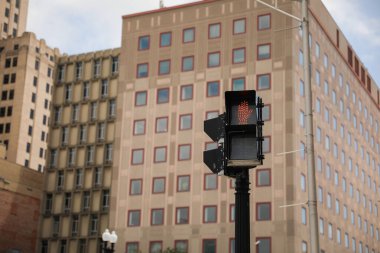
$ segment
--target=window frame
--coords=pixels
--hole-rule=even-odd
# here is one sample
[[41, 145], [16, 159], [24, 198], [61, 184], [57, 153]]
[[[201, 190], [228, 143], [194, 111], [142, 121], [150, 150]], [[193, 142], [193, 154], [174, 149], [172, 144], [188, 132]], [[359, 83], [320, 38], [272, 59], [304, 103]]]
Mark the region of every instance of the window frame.
[[[246, 47], [241, 47], [239, 48], [233, 48], [232, 51], [232, 64], [245, 64], [246, 62]], [[243, 61], [241, 61], [237, 62], [235, 59], [235, 52], [240, 50], [243, 50], [244, 55], [243, 57]]]
[[[188, 175], [178, 175], [177, 177], [176, 184], [177, 182], [176, 192], [189, 192], [191, 188], [191, 175], [187, 174]], [[180, 178], [186, 178], [184, 177], [188, 178], [188, 188], [185, 190], [180, 190]]]
[[[202, 223], [205, 224], [210, 224], [217, 223], [218, 221], [218, 209], [217, 205], [204, 205], [203, 208], [203, 216]], [[206, 218], [206, 209], [208, 209], [209, 208], [213, 208], [215, 211], [215, 220], [207, 221], [206, 220], [207, 216]]]
[[[155, 133], [158, 134], [163, 133], [167, 133], [169, 128], [169, 121], [168, 116], [165, 116], [161, 117], [157, 117], [155, 123]], [[157, 131], [158, 123], [159, 119], [160, 120], [162, 119], [166, 119], [166, 131]]]
[[[153, 208], [152, 210], [151, 208], [150, 217], [150, 226], [161, 226], [165, 224], [165, 213], [164, 208]], [[156, 211], [162, 211], [162, 222], [160, 223], [156, 223], [158, 224], [153, 223], [154, 219], [153, 221], [153, 213]]]
[[[271, 46], [272, 43], [264, 43], [262, 44], [258, 44], [257, 47], [257, 59], [255, 60], [259, 61], [270, 60], [272, 56], [272, 52], [270, 51], [272, 51]], [[269, 46], [269, 56], [266, 58], [260, 58], [260, 54], [259, 53], [260, 47], [264, 47], [262, 46]]]
[[236, 78], [232, 78], [231, 81], [231, 90], [234, 91], [239, 91], [236, 89], [234, 89], [234, 81], [239, 80], [243, 80], [243, 90], [246, 90], [246, 78], [244, 77], [234, 77]]
[[[159, 46], [161, 48], [170, 47], [172, 44], [172, 32], [170, 31], [166, 32], [162, 32], [160, 33]], [[164, 35], [168, 35], [166, 34], [170, 34], [170, 38], [169, 43], [168, 45], [163, 45], [162, 40], [162, 36]]]
[[[256, 77], [256, 89], [259, 90], [270, 90], [272, 85], [271, 84], [272, 79], [271, 74], [272, 73], [264, 73], [262, 74], [257, 74]], [[265, 77], [263, 76], [268, 76], [269, 78], [269, 87], [267, 88], [259, 88], [259, 78], [261, 77]]]
[[[141, 224], [141, 210], [139, 209], [130, 209], [132, 210], [128, 210], [128, 216], [127, 223], [127, 227], [139, 227]], [[132, 213], [136, 212], [140, 215], [139, 216], [138, 224], [134, 225], [131, 225], [131, 218], [130, 220], [131, 216], [130, 217], [131, 213]]]
[[[170, 102], [170, 88], [166, 87], [168, 88], [161, 88], [157, 89], [156, 96], [156, 104], [165, 104]], [[168, 100], [163, 101], [159, 101], [159, 93], [163, 91], [167, 91], [168, 96], [167, 99]]]
[[[148, 98], [148, 92], [145, 90], [141, 91], [136, 91], [135, 94], [135, 104], [134, 102], [135, 107], [139, 107], [148, 105], [147, 104]], [[137, 99], [138, 95], [143, 94], [145, 93], [145, 103], [141, 104], [137, 104], [138, 99], [137, 101]]]
[[[167, 161], [167, 157], [168, 153], [167, 150], [167, 146], [158, 146], [154, 147], [154, 154], [153, 161], [155, 164], [160, 163], [166, 163]], [[160, 161], [162, 160], [157, 160], [157, 153], [155, 152], [160, 149], [164, 149], [165, 151], [165, 156], [164, 160]]]
[[[191, 130], [193, 126], [193, 114], [191, 113], [187, 114], [181, 114], [179, 115], [178, 130], [181, 131]], [[182, 117], [187, 117], [190, 116], [190, 126], [188, 127], [183, 127], [182, 122]]]
[[[132, 178], [134, 179], [130, 179], [129, 184], [130, 182], [129, 189], [129, 196], [135, 196], [142, 195], [143, 185], [143, 179], [141, 178]], [[137, 182], [138, 181], [140, 182], [140, 186], [139, 193], [134, 193], [132, 192], [133, 186], [132, 188], [133, 182]]]
[[[216, 22], [218, 23], [212, 23], [208, 25], [208, 39], [217, 39], [221, 38], [222, 31], [222, 27], [221, 22]], [[211, 32], [210, 28], [213, 26], [214, 26], [217, 25], [219, 26], [219, 35], [216, 37], [211, 37], [211, 33], [210, 30]]]
[[[170, 75], [171, 71], [171, 59], [162, 59], [164, 60], [159, 60], [158, 67], [158, 75], [161, 76], [166, 75]], [[164, 62], [168, 62], [168, 68], [167, 72], [161, 72], [161, 63], [166, 63]]]
[[[216, 81], [208, 81], [206, 85], [206, 96], [207, 98], [212, 97], [219, 97], [220, 95], [220, 81], [218, 80]], [[217, 83], [218, 85], [218, 91], [217, 95], [210, 95], [209, 90], [209, 85], [213, 83]]]
[[[194, 55], [190, 55], [188, 56], [183, 56], [181, 62], [181, 72], [187, 72], [194, 71], [194, 59], [195, 59]], [[192, 65], [191, 69], [186, 69], [185, 71], [184, 66], [184, 61], [187, 59], [192, 59]]]
[[[219, 184], [218, 176], [216, 174], [212, 173], [205, 173], [203, 177], [204, 180], [203, 185], [203, 189], [204, 191], [208, 191], [217, 190], [218, 188], [218, 182]], [[210, 176], [215, 177], [215, 187], [208, 187], [207, 184], [207, 178]]]
[[[190, 43], [194, 43], [196, 38], [196, 31], [195, 27], [189, 27], [182, 30], [182, 43], [185, 44]], [[186, 41], [185, 40], [185, 34], [188, 30], [189, 31], [192, 30], [193, 32], [193, 36], [192, 40]]]
[[[189, 224], [190, 222], [190, 208], [187, 206], [179, 206], [181, 207], [176, 207], [175, 216], [175, 225], [182, 225]], [[185, 223], [178, 222], [178, 211], [180, 210], [184, 210], [186, 209], [187, 211], [187, 222]]]
[[[234, 19], [233, 22], [232, 26], [233, 30], [232, 28], [233, 32], [233, 35], [245, 34], [247, 31], [247, 26], [246, 28], [247, 24], [245, 16], [244, 18]], [[243, 21], [244, 19], [244, 31], [240, 32], [236, 32], [235, 29], [236, 31], [236, 22]]]
[[[271, 169], [269, 168], [263, 168], [261, 169], [256, 169], [256, 177], [255, 184], [256, 182], [256, 187], [271, 187], [272, 183], [271, 185], [272, 182], [271, 175], [272, 177], [271, 173]], [[269, 173], [269, 184], [265, 184], [263, 185], [259, 184], [259, 173], [261, 172], [265, 172], [263, 171], [268, 171]]]
[[[136, 79], [147, 78], [149, 77], [149, 62], [143, 62], [145, 63], [140, 63], [136, 65]], [[146, 75], [141, 75], [140, 77], [139, 72], [139, 68], [143, 66], [146, 65], [147, 71], [146, 70]]]
[[[184, 101], [193, 100], [194, 94], [194, 88], [193, 84], [187, 84], [185, 85], [181, 85], [180, 88], [180, 101]], [[191, 87], [191, 98], [185, 98], [184, 100], [183, 96], [183, 93], [184, 89], [189, 88], [187, 87]]]
[[[139, 36], [138, 39], [138, 51], [142, 51], [149, 50], [150, 48], [150, 35], [141, 35], [143, 36]], [[141, 46], [141, 39], [143, 39], [144, 38], [148, 38], [148, 44], [147, 48], [143, 48], [139, 46]]]
[[[131, 165], [140, 165], [144, 164], [145, 149], [143, 148], [135, 148], [137, 149], [132, 149], [131, 152], [131, 162], [130, 160]], [[138, 152], [136, 151], [142, 151], [142, 157], [141, 162], [137, 163], [134, 163], [134, 152]]]
[[[259, 222], [262, 221], [271, 221], [272, 219], [272, 203], [270, 202], [257, 202], [256, 205], [256, 213], [255, 220]], [[262, 205], [269, 205], [269, 218], [267, 219], [263, 219], [261, 218], [260, 220], [259, 215], [259, 206]]]
[[[190, 161], [192, 158], [192, 144], [190, 143], [186, 144], [179, 144], [178, 147], [177, 160], [180, 161]], [[187, 159], [180, 159], [181, 155], [180, 157], [180, 152], [182, 147], [184, 147], [187, 146], [190, 148], [189, 153], [189, 158]]]
[[[134, 136], [145, 135], [146, 133], [146, 119], [137, 119], [139, 120], [134, 120], [133, 125], [133, 134]], [[143, 122], [144, 126], [143, 124], [143, 132], [141, 133], [136, 133], [136, 123], [140, 123], [138, 122]]]
[[[221, 52], [219, 51], [212, 51], [214, 52], [209, 52], [207, 55], [207, 68], [216, 68], [221, 66]], [[213, 55], [217, 55], [218, 57], [218, 64], [214, 65], [211, 65], [210, 62], [210, 56], [212, 56]]]
[[[271, 13], [263, 13], [265, 14], [261, 14], [257, 16], [257, 31], [261, 31], [270, 30], [271, 28], [272, 20]], [[260, 18], [262, 17], [266, 17], [264, 16], [269, 16], [269, 27], [267, 28], [260, 28]]]

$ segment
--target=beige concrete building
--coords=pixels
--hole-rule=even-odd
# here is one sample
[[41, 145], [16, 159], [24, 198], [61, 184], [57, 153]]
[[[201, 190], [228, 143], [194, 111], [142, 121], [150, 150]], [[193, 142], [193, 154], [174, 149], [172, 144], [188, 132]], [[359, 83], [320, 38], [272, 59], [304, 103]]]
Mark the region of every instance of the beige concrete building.
[[78, 252], [83, 253], [98, 252], [101, 234], [108, 225], [111, 181], [111, 174], [113, 162], [113, 151], [119, 64], [118, 59], [120, 49], [114, 49], [85, 54], [70, 56], [64, 56], [58, 59], [55, 78], [55, 85], [52, 106], [52, 115], [50, 131], [48, 164], [45, 173], [45, 191], [43, 203], [39, 252]]
[[34, 170], [29, 169], [11, 162], [4, 160], [5, 152], [5, 147], [0, 144], [0, 198], [1, 202], [0, 209], [0, 253], [17, 252], [35, 252], [38, 242], [38, 228], [40, 213], [40, 208], [43, 190], [43, 174]]
[[60, 55], [58, 49], [53, 49], [47, 46], [44, 40], [38, 40], [33, 33], [25, 33], [20, 37], [0, 40], [0, 62], [1, 84], [0, 117], [0, 141], [6, 145], [7, 149], [6, 160], [40, 171], [44, 170], [49, 126], [50, 108], [52, 96], [53, 74], [56, 58]]
[[26, 28], [28, 8], [29, 0], [4, 0], [0, 2], [0, 39], [5, 39], [9, 37], [14, 37], [21, 36], [25, 32]]
[[[116, 229], [119, 239], [115, 251], [128, 253], [143, 252], [158, 252], [168, 247], [181, 249], [185, 252], [222, 253], [234, 252], [234, 192], [232, 179], [212, 175], [202, 160], [202, 151], [215, 145], [203, 132], [203, 121], [224, 112], [224, 90], [257, 89], [265, 104], [264, 150], [266, 157], [263, 165], [251, 171], [251, 252], [307, 252], [308, 240], [307, 204], [284, 208], [279, 206], [307, 202], [305, 151], [283, 155], [279, 153], [301, 149], [305, 146], [303, 65], [301, 35], [298, 29], [287, 29], [300, 25], [295, 21], [251, 0], [206, 0], [195, 3], [125, 16], [123, 22], [116, 126], [110, 214], [110, 229]], [[379, 89], [332, 18], [320, 1], [314, 0], [310, 7], [310, 36], [311, 40], [313, 93], [320, 242], [323, 252], [380, 252], [378, 205], [380, 191], [379, 102]], [[278, 2], [279, 8], [300, 16], [300, 3], [296, 1], [282, 0]]]

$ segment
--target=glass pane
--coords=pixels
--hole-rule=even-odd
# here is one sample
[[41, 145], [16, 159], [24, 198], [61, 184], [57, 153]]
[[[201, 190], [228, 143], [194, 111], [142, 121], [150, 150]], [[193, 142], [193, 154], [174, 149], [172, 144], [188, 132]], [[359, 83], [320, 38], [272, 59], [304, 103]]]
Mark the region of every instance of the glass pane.
[[258, 83], [257, 87], [259, 90], [264, 89], [269, 89], [270, 87], [270, 75], [268, 74], [264, 75], [259, 75], [258, 78]]
[[245, 89], [245, 79], [243, 78], [237, 78], [239, 79], [234, 79], [233, 82], [232, 90], [235, 91], [240, 91]]
[[264, 16], [259, 16], [259, 21], [258, 19], [259, 25], [258, 23], [259, 27], [259, 30], [269, 29], [270, 27], [270, 15], [262, 15]]
[[157, 103], [165, 103], [169, 101], [169, 89], [160, 89], [158, 90], [157, 99]]
[[171, 44], [171, 34], [170, 32], [168, 33], [162, 33], [161, 36], [160, 41], [160, 45], [161, 47], [170, 46]]
[[260, 45], [258, 48], [258, 60], [269, 59], [270, 57], [270, 45]]
[[209, 26], [209, 37], [212, 38], [219, 38], [220, 36], [220, 24], [213, 24]]
[[233, 63], [241, 63], [245, 62], [245, 49], [243, 48], [241, 49], [237, 49], [233, 51]]
[[182, 70], [185, 71], [189, 71], [193, 70], [193, 57], [187, 57], [183, 58], [182, 66]]
[[212, 53], [208, 55], [208, 67], [215, 67], [220, 65], [220, 53]]
[[219, 94], [219, 82], [209, 82], [207, 85], [207, 96], [218, 96]]

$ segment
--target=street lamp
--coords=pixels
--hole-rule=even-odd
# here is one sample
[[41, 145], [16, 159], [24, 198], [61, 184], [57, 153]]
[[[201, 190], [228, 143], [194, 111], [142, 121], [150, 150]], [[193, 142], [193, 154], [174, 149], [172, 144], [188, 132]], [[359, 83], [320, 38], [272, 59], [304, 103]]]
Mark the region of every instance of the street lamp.
[[[112, 233], [109, 232], [109, 229], [105, 229], [105, 230], [102, 235], [102, 239], [104, 243], [103, 248], [104, 253], [114, 253], [114, 246], [117, 241], [118, 237], [115, 232], [116, 231], [112, 231]], [[110, 249], [108, 246], [108, 245], [108, 241], [111, 245]]]

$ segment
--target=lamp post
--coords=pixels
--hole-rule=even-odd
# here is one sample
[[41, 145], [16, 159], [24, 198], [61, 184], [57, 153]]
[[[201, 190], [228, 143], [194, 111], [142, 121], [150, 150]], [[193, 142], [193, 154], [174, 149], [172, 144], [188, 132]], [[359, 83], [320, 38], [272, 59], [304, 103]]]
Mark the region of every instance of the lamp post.
[[[109, 229], [105, 229], [105, 230], [102, 235], [103, 245], [103, 247], [102, 248], [104, 253], [114, 253], [114, 246], [117, 241], [118, 237], [115, 232], [116, 231], [112, 231], [112, 233], [109, 232]], [[111, 247], [108, 247], [108, 242], [109, 242]]]

